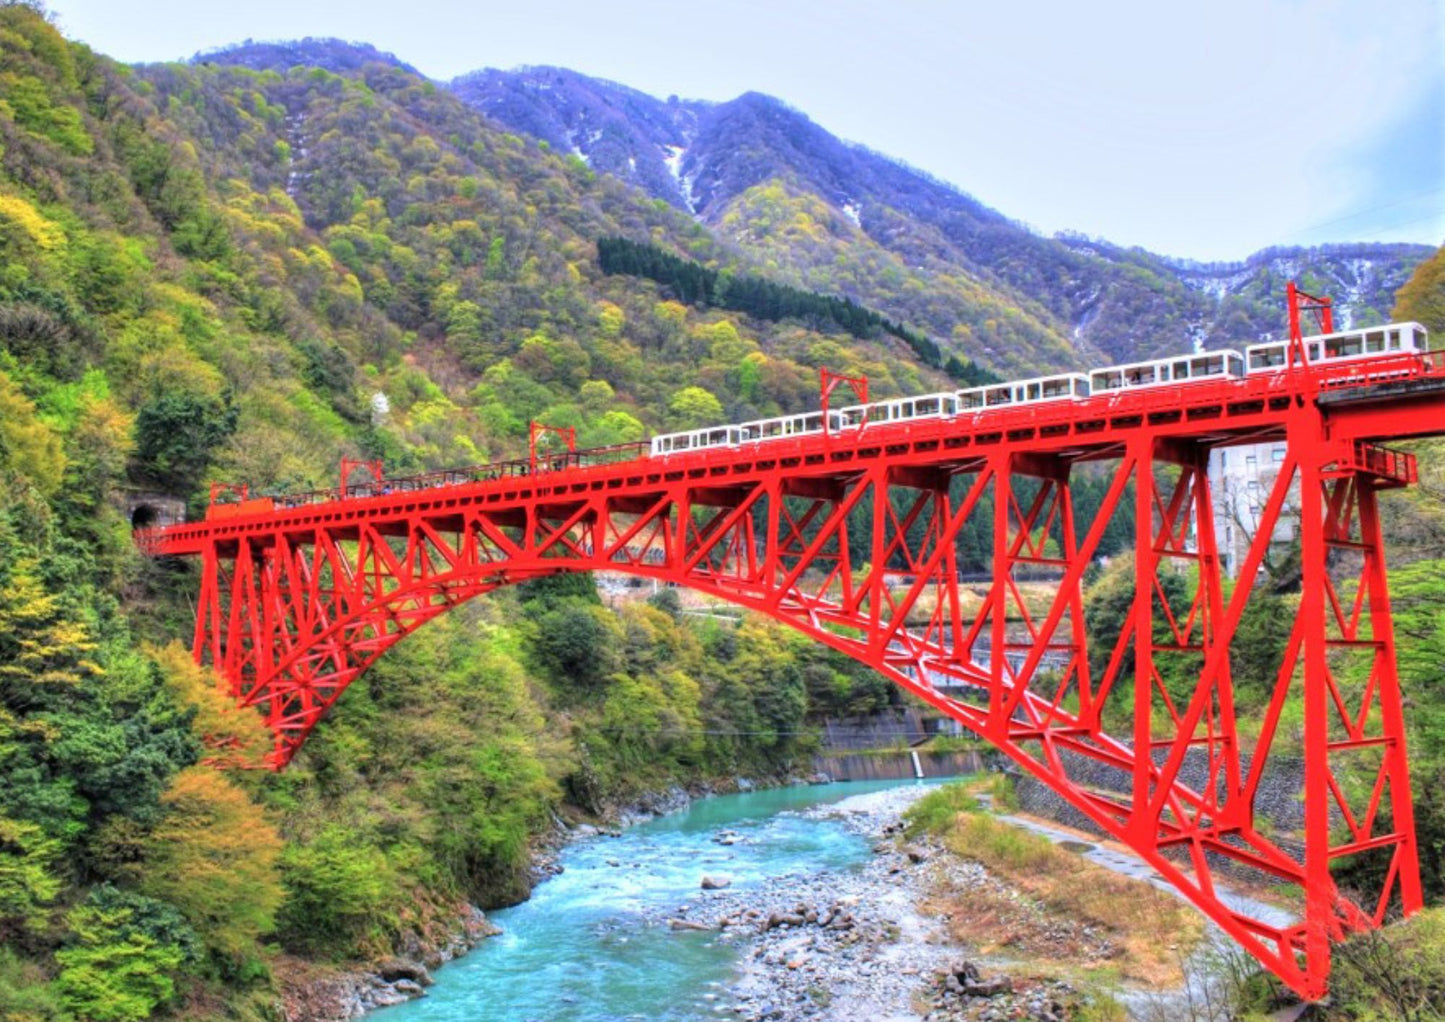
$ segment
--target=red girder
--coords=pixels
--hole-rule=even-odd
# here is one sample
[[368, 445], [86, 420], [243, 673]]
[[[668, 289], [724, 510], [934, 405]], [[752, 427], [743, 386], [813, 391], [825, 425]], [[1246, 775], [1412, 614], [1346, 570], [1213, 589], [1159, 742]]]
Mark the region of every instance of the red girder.
[[[201, 523], [157, 529], [139, 537], [147, 552], [203, 558], [194, 653], [219, 667], [239, 700], [259, 708], [278, 737], [272, 766], [284, 766], [349, 683], [406, 634], [471, 597], [524, 579], [562, 571], [615, 570], [689, 586], [774, 618], [869, 665], [990, 742], [1116, 840], [1128, 846], [1281, 979], [1310, 999], [1325, 992], [1332, 939], [1421, 904], [1400, 695], [1376, 493], [1413, 480], [1413, 459], [1373, 446], [1379, 440], [1445, 433], [1445, 370], [1432, 357], [1394, 356], [1355, 366], [1323, 365], [1239, 381], [1204, 382], [746, 445], [740, 448], [591, 464], [581, 451], [546, 473], [451, 473], [451, 485], [388, 484], [395, 492], [346, 500], [246, 501]], [[1301, 610], [1274, 678], [1264, 713], [1244, 720], [1235, 710], [1230, 646], [1256, 589], [1222, 579], [1206, 465], [1210, 448], [1266, 440], [1289, 445], [1239, 577], [1254, 579], [1291, 493], [1298, 493], [1304, 577]], [[1131, 499], [1136, 522], [1134, 603], [1120, 635], [1090, 635], [1081, 586], [1111, 518]], [[1274, 839], [1256, 826], [1257, 796], [1271, 755], [1304, 761], [1304, 845]], [[1303, 918], [1285, 923], [1230, 909], [1215, 887], [1225, 867], [1269, 875], [1303, 892]], [[980, 610], [970, 614], [960, 592], [957, 538], [991, 497], [994, 576]], [[1076, 464], [1112, 461], [1116, 472], [1093, 521], [1078, 522], [1069, 481]], [[1345, 894], [1332, 880], [1331, 863], [1358, 855], [1388, 856], [1382, 889]], [[1374, 779], [1367, 792], [1347, 790], [1337, 769], [1367, 760]], [[1195, 583], [1189, 602], [1171, 605], [1165, 580], [1183, 566]], [[1303, 695], [1304, 723], [1297, 734], [1282, 714], [1292, 691]], [[1102, 675], [1090, 669], [1090, 644], [1110, 652]], [[887, 577], [912, 578], [900, 593]]]

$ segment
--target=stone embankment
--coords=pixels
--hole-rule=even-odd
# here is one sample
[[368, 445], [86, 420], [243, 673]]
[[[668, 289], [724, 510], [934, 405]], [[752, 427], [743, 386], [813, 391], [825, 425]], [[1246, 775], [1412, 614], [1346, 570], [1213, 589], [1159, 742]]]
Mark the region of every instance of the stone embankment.
[[433, 984], [431, 971], [478, 946], [483, 940], [500, 932], [476, 906], [467, 906], [453, 926], [443, 933], [410, 936], [396, 955], [356, 970], [342, 971], [326, 970], [295, 959], [284, 959], [276, 968], [277, 980], [283, 991], [281, 1010], [285, 1022], [342, 1022], [360, 1017], [373, 1010], [398, 1004], [425, 994], [425, 988]]

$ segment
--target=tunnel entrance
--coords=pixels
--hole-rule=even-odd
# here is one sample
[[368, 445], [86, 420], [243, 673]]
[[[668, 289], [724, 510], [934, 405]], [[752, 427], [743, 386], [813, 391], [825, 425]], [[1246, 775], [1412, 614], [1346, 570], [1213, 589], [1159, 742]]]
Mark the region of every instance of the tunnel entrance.
[[182, 499], [165, 493], [133, 491], [125, 495], [124, 510], [128, 517], [133, 530], [138, 530], [161, 526], [167, 526], [184, 523], [186, 519], [185, 503]]

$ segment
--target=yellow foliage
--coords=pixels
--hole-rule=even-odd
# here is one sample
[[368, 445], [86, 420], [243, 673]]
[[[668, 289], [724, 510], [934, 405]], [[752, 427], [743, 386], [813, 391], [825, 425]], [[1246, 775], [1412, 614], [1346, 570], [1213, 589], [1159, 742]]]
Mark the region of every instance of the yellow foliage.
[[675, 301], [663, 301], [655, 304], [653, 308], [654, 316], [660, 321], [674, 327], [681, 327], [687, 318], [688, 311], [686, 306]]
[[[1433, 334], [1438, 335], [1445, 330], [1445, 246], [1420, 264], [1406, 283], [1396, 294], [1396, 303], [1392, 316], [1395, 321], [1410, 320], [1420, 322]], [[1432, 338], [1433, 346], [1438, 348], [1442, 342], [1438, 337]]]
[[9, 679], [20, 685], [77, 685], [88, 675], [104, 674], [102, 668], [84, 656], [98, 648], [84, 622], [64, 616], [57, 596], [47, 591], [41, 582], [37, 561], [23, 558], [10, 566], [9, 577], [0, 588], [0, 678]]
[[102, 494], [124, 474], [127, 459], [136, 447], [133, 436], [134, 416], [108, 396], [88, 395], [83, 399], [75, 425], [68, 436], [71, 472], [81, 479], [81, 488], [88, 493]]
[[257, 938], [270, 931], [284, 896], [276, 864], [282, 845], [281, 838], [260, 807], [222, 773], [209, 767], [195, 766], [178, 773], [160, 800], [165, 815], [146, 841], [143, 891], [177, 906], [208, 946], [223, 953], [239, 954], [252, 948]]
[[37, 418], [35, 406], [13, 383], [5, 373], [0, 372], [0, 467], [27, 479], [47, 496], [59, 489], [66, 463], [59, 437], [47, 426]]
[[599, 308], [598, 317], [600, 332], [604, 338], [613, 339], [619, 337], [626, 322], [625, 314], [621, 308], [610, 302], [603, 302]]
[[44, 217], [34, 206], [17, 196], [0, 194], [0, 218], [18, 227], [40, 249], [50, 251], [60, 248], [66, 241], [65, 233], [59, 225]]
[[193, 733], [207, 743], [224, 749], [245, 763], [260, 764], [272, 747], [273, 740], [260, 715], [253, 708], [239, 706], [224, 689], [224, 683], [214, 671], [197, 664], [189, 651], [175, 641], [166, 646], [148, 649], [147, 654], [160, 667], [165, 685], [177, 702], [196, 711], [191, 726]]

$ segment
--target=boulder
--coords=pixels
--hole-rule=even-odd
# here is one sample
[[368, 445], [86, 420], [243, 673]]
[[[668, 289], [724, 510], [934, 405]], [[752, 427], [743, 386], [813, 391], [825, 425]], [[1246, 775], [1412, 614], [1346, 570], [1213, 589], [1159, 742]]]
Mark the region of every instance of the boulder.
[[395, 984], [399, 981], [408, 981], [419, 986], [431, 986], [434, 981], [427, 968], [420, 963], [401, 958], [390, 958], [378, 963], [375, 968], [376, 975], [389, 984]]
[[672, 918], [668, 920], [668, 926], [674, 930], [705, 931], [711, 931], [713, 927], [704, 922], [680, 918]]
[[700, 887], [704, 890], [721, 890], [730, 886], [732, 881], [728, 876], [718, 876], [706, 875], [702, 877]]
[[985, 998], [992, 998], [1012, 991], [1012, 980], [1006, 976], [998, 976], [985, 980], [967, 981], [963, 984], [964, 992], [970, 996]]

